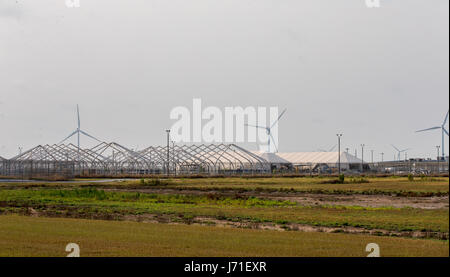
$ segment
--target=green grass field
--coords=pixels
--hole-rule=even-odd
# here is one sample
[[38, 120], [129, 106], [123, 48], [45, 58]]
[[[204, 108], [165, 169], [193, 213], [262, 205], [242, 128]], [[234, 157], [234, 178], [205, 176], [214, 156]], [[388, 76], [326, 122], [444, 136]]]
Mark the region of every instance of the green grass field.
[[[91, 182], [67, 183], [49, 182], [17, 183], [0, 183], [0, 256], [65, 256], [64, 247], [69, 242], [79, 243], [85, 256], [352, 256], [361, 257], [367, 255], [364, 251], [365, 245], [370, 242], [379, 243], [383, 256], [448, 256], [449, 209], [447, 204], [449, 188], [448, 178], [417, 178], [413, 181], [403, 178], [347, 178], [344, 184], [335, 183], [336, 178], [214, 178], [129, 180], [103, 183]], [[358, 206], [366, 197], [383, 204], [375, 206]], [[395, 199], [407, 205], [394, 207], [389, 205]], [[408, 205], [418, 203], [433, 203], [442, 203], [438, 206]], [[312, 202], [301, 201], [307, 194], [316, 197]], [[326, 198], [326, 202], [317, 202], [322, 198]]]
[[314, 257], [318, 256], [335, 257], [366, 257], [365, 246], [369, 243], [377, 243], [380, 247], [381, 256], [449, 256], [449, 245], [447, 241], [422, 240], [359, 235], [268, 231], [201, 226], [160, 224], [74, 219], [37, 218], [18, 216], [8, 216], [2, 215], [0, 219], [0, 256], [42, 256], [61, 257], [66, 255], [65, 246], [73, 242], [79, 244], [81, 256], [171, 256], [203, 256], [239, 257], [252, 256], [258, 257], [271, 256]]
[[256, 179], [234, 178], [219, 178], [217, 179], [183, 179], [167, 180], [167, 187], [181, 189], [193, 189], [206, 190], [215, 189], [220, 190], [269, 191], [267, 192], [280, 191], [309, 192], [318, 193], [353, 193], [376, 194], [387, 194], [396, 193], [401, 194], [407, 192], [419, 195], [428, 193], [435, 194], [448, 194], [449, 188], [448, 178], [432, 178], [424, 179], [418, 178], [412, 182], [405, 178], [363, 178], [361, 183], [361, 178], [348, 178], [344, 184], [331, 184], [336, 178], [264, 178]]
[[449, 228], [449, 214], [448, 209], [432, 209], [428, 210], [408, 208], [393, 208], [389, 207], [377, 208], [350, 206], [303, 206], [293, 202], [285, 201], [266, 200], [253, 197], [245, 198], [237, 198], [212, 195], [165, 195], [124, 192], [108, 192], [91, 188], [89, 189], [61, 190], [48, 189], [44, 190], [0, 190], [0, 200], [3, 204], [0, 211], [11, 211], [15, 208], [22, 207], [33, 207], [36, 211], [49, 209], [56, 212], [70, 210], [72, 215], [87, 218], [93, 214], [116, 215], [164, 214], [173, 215], [182, 215], [186, 217], [202, 216], [233, 221], [249, 220], [255, 222], [270, 222], [282, 224], [291, 223], [307, 224], [316, 226], [339, 227], [351, 226], [369, 229], [383, 229], [393, 231], [415, 231], [448, 232]]
[[88, 183], [90, 182], [66, 184], [38, 182], [28, 183], [18, 183], [14, 184], [8, 183], [0, 183], [0, 188], [27, 188], [84, 187], [113, 188], [132, 189], [145, 187], [173, 189], [180, 190], [196, 190], [239, 191], [280, 192], [300, 192], [335, 194], [395, 194], [408, 196], [419, 196], [448, 195], [449, 191], [449, 178], [425, 177], [415, 177], [414, 181], [410, 181], [405, 177], [387, 177], [377, 178], [373, 177], [355, 178], [346, 178], [345, 184], [332, 184], [337, 178], [325, 177], [269, 178], [241, 178], [233, 177], [231, 178], [177, 178], [161, 179], [155, 184], [152, 179], [146, 180], [144, 185], [141, 180], [130, 180], [117, 182], [97, 183]]

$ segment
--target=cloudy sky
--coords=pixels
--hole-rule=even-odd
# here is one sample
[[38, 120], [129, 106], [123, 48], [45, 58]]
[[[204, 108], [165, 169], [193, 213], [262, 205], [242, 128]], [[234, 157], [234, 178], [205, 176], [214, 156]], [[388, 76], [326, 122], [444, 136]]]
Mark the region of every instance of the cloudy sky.
[[[441, 145], [440, 131], [416, 134], [414, 130], [441, 125], [449, 106], [449, 0], [381, 0], [381, 7], [369, 9], [362, 0], [80, 0], [80, 8], [68, 8], [64, 0], [0, 0], [0, 156], [9, 157], [17, 154], [19, 145], [26, 150], [39, 144], [57, 143], [76, 128], [76, 103], [81, 105], [82, 129], [103, 140], [116, 141], [131, 148], [165, 144], [164, 130], [175, 122], [168, 117], [171, 109], [177, 106], [191, 107], [193, 98], [202, 98], [204, 106], [277, 106], [288, 111], [279, 126], [279, 151], [310, 151], [335, 146], [337, 132], [343, 132], [343, 148], [348, 147], [352, 153], [362, 143], [366, 144], [366, 157], [371, 149], [375, 150], [375, 160], [384, 152], [386, 159], [393, 159], [394, 153], [390, 143], [402, 148], [411, 148], [408, 157], [435, 157], [435, 145]], [[93, 142], [83, 138], [82, 145], [91, 146]], [[246, 144], [249, 149], [256, 149], [256, 144]]]

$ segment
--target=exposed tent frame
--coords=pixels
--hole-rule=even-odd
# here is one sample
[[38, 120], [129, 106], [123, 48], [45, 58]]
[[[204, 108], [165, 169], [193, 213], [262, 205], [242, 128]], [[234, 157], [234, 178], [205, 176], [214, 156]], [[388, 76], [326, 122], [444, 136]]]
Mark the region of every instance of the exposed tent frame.
[[156, 174], [168, 173], [175, 174], [228, 174], [245, 173], [249, 174], [270, 172], [270, 165], [265, 159], [234, 144], [204, 145], [175, 145], [169, 148], [161, 146], [151, 146], [140, 151], [135, 151], [114, 142], [109, 143], [103, 142], [90, 149], [79, 149], [77, 145], [69, 144], [39, 145], [5, 162], [2, 170], [4, 175], [54, 174], [87, 175]]

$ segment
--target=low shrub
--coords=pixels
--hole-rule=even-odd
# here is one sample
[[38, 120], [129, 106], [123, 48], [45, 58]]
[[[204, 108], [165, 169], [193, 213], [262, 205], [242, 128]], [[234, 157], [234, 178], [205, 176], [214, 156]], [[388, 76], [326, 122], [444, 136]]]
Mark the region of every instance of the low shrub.
[[350, 179], [348, 183], [354, 184], [369, 183], [369, 180], [368, 180], [363, 177], [354, 177], [350, 178]]

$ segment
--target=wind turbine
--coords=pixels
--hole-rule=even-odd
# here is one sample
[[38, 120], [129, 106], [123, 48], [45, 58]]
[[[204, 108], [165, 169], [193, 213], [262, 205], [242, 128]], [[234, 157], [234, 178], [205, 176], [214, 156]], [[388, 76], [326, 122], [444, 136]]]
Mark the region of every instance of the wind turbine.
[[398, 153], [398, 161], [402, 160], [401, 159], [401, 153], [405, 152], [406, 151], [411, 150], [411, 148], [403, 149], [405, 150], [400, 150], [395, 146], [391, 144], [391, 145]]
[[76, 134], [77, 134], [77, 141], [78, 153], [80, 150], [80, 134], [82, 134], [95, 140], [101, 143], [101, 141], [85, 132], [82, 129], [81, 131], [80, 122], [80, 118], [79, 107], [77, 103], [77, 112], [78, 126], [76, 130], [70, 134], [70, 135], [60, 142], [58, 143], [61, 144]]
[[273, 137], [271, 132], [272, 128], [276, 125], [281, 118], [283, 116], [287, 109], [284, 109], [275, 122], [269, 127], [270, 126], [265, 127], [256, 125], [245, 124], [245, 126], [253, 127], [263, 129], [265, 129], [268, 136], [268, 150], [269, 154], [271, 152], [270, 145], [271, 137], [274, 142], [274, 147], [275, 145], [276, 152], [278, 152], [278, 149], [275, 143], [275, 139]]
[[445, 148], [444, 150], [445, 142], [445, 135], [446, 133], [448, 137], [449, 136], [449, 132], [445, 129], [445, 125], [447, 121], [449, 115], [449, 111], [448, 111], [443, 122], [441, 126], [437, 126], [426, 129], [415, 131], [417, 132], [421, 132], [428, 131], [432, 130], [441, 129], [442, 137], [442, 143], [441, 147], [442, 151], [442, 158], [445, 159]]

